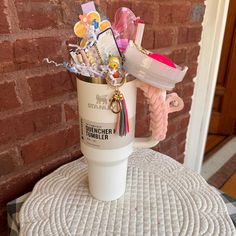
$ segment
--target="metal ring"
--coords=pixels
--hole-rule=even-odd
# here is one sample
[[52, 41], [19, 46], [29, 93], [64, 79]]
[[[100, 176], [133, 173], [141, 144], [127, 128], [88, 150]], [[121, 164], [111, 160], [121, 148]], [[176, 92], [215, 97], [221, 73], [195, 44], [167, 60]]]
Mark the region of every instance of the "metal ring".
[[[116, 114], [120, 113], [121, 109], [120, 102], [119, 102], [115, 99], [113, 98], [110, 103], [110, 108], [112, 112]], [[114, 108], [114, 104], [113, 106], [114, 102], [118, 108], [117, 112]], [[118, 107], [117, 105], [118, 103]]]
[[[81, 75], [77, 75], [77, 79], [88, 83], [101, 84], [106, 84], [106, 85], [108, 84], [106, 80], [107, 79], [96, 77], [90, 77]], [[136, 78], [132, 76], [129, 74], [127, 74], [126, 77], [126, 82], [130, 82], [136, 79]]]
[[122, 86], [126, 81], [126, 79], [128, 75], [128, 73], [126, 73], [119, 84], [115, 85], [114, 86], [108, 78], [109, 78], [108, 74], [105, 79], [108, 85], [113, 88], [118, 88]]

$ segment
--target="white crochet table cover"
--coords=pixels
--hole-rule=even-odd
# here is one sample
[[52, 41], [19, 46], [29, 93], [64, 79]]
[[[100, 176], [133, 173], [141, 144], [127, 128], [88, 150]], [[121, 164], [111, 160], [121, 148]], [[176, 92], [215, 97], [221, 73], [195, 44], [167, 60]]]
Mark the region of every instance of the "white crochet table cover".
[[31, 195], [24, 204], [20, 212], [20, 235], [48, 236], [53, 235], [65, 236], [74, 235], [125, 235], [175, 235], [200, 236], [198, 235], [226, 236], [235, 235], [235, 230], [227, 211], [226, 207], [219, 195], [209, 186], [201, 176], [187, 169], [172, 159], [162, 154], [147, 149], [134, 152], [129, 161], [126, 191], [123, 197], [115, 201], [108, 202], [98, 201], [91, 196], [88, 189], [87, 174], [87, 166], [85, 158], [80, 159], [63, 166], [41, 180], [36, 184]]

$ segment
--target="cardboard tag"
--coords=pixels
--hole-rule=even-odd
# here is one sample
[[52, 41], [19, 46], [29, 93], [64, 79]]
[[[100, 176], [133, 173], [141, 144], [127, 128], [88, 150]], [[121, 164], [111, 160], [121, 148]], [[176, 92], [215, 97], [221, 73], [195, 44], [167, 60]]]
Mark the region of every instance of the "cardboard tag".
[[99, 65], [103, 64], [103, 62], [99, 52], [97, 48], [96, 42], [94, 45], [88, 48], [88, 53], [92, 60], [94, 62]]
[[111, 28], [109, 28], [98, 34], [97, 38], [97, 42], [96, 45], [101, 57], [101, 58], [104, 62], [108, 60], [109, 55], [110, 55], [121, 58], [121, 54], [116, 42], [114, 35], [114, 34]]
[[85, 14], [86, 14], [92, 11], [96, 11], [95, 5], [93, 1], [91, 1], [89, 2], [81, 5], [81, 7], [84, 15]]

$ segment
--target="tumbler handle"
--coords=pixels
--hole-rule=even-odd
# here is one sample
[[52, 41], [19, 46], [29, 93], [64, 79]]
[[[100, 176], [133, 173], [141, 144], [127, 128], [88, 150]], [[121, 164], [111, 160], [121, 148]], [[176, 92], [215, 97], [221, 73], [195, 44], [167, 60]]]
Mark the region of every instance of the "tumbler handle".
[[149, 105], [150, 115], [150, 129], [152, 132], [152, 136], [145, 138], [135, 138], [134, 144], [134, 148], [150, 148], [155, 146], [161, 141], [165, 139], [167, 131], [168, 121], [168, 114], [174, 112], [182, 110], [184, 106], [183, 100], [175, 93], [171, 93], [166, 96], [166, 91], [160, 89], [144, 83], [139, 81], [137, 81], [135, 85], [143, 91]]

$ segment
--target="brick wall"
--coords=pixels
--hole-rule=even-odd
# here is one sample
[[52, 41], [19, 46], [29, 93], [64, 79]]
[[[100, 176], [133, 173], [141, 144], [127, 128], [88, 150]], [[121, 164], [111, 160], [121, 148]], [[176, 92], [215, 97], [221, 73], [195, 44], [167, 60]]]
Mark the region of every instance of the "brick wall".
[[[60, 165], [81, 156], [79, 145], [79, 131], [77, 121], [77, 107], [75, 81], [65, 70], [41, 62], [45, 56], [60, 62], [66, 54], [66, 43], [68, 39], [73, 38], [72, 26], [78, 20], [79, 1], [71, 0], [0, 0], [0, 120], [0, 232], [5, 229], [6, 221], [6, 213], [5, 206], [6, 202], [30, 190], [36, 181]], [[184, 111], [169, 116], [169, 130], [166, 140], [159, 144], [156, 149], [181, 161], [183, 161], [187, 127], [189, 119], [189, 113], [194, 85], [192, 80], [196, 73], [199, 50], [198, 43], [201, 37], [201, 24], [204, 12], [204, 0], [168, 0], [130, 1], [108, 1], [100, 0], [99, 4], [106, 15], [112, 19], [116, 9], [121, 6], [127, 6], [144, 19], [146, 26], [143, 43], [143, 47], [168, 55], [175, 63], [188, 65], [189, 71], [183, 83], [177, 85], [176, 90], [184, 100], [185, 104]], [[137, 112], [143, 114], [137, 117], [137, 136], [148, 135], [148, 108], [140, 91]]]

